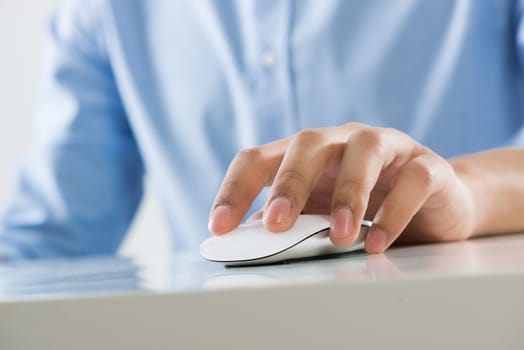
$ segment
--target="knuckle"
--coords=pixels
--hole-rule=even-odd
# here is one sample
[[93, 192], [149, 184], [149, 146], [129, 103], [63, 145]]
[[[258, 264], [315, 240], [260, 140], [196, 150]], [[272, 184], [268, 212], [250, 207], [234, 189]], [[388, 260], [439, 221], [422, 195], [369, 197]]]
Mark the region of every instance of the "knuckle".
[[367, 184], [361, 179], [354, 177], [350, 177], [341, 181], [338, 185], [335, 192], [334, 197], [333, 203], [335, 208], [349, 204], [353, 209], [366, 207], [369, 199], [369, 194], [370, 192]]
[[343, 207], [350, 207], [354, 212], [358, 214], [358, 213], [363, 212], [368, 205], [369, 196], [362, 194], [351, 194], [345, 193], [347, 194], [337, 194], [333, 201], [333, 210]]
[[369, 191], [368, 184], [362, 179], [358, 177], [354, 176], [348, 176], [343, 178], [340, 182], [337, 187], [337, 192], [347, 194], [356, 195], [370, 192]]
[[416, 178], [418, 182], [422, 184], [426, 187], [432, 187], [437, 181], [438, 176], [438, 172], [435, 167], [430, 165], [425, 162], [416, 159], [412, 161], [407, 165], [406, 172], [407, 172]]
[[235, 156], [234, 161], [236, 163], [252, 163], [257, 162], [263, 159], [264, 155], [262, 149], [259, 147], [253, 147], [255, 148], [250, 148], [242, 150]]
[[241, 181], [237, 180], [226, 180], [223, 184], [220, 192], [217, 199], [217, 204], [235, 204], [231, 202], [233, 202], [235, 197], [234, 194], [242, 193], [245, 191], [245, 187]]
[[308, 145], [315, 144], [323, 142], [325, 137], [324, 136], [323, 132], [319, 129], [311, 128], [305, 128], [307, 129], [303, 129], [296, 134], [295, 137], [296, 142], [300, 144], [304, 144]]
[[220, 194], [219, 194], [215, 200], [212, 207], [214, 209], [220, 206], [224, 206], [231, 207], [232, 205], [232, 201], [227, 196]]
[[360, 129], [370, 127], [365, 124], [357, 122], [349, 122], [344, 125], [345, 128], [350, 129]]
[[305, 202], [310, 191], [310, 186], [307, 182], [307, 180], [304, 175], [297, 171], [293, 170], [286, 170], [278, 174], [276, 179], [273, 185], [271, 197], [285, 197], [289, 199], [291, 203], [301, 203]]
[[301, 172], [294, 170], [288, 169], [290, 170], [285, 170], [281, 172], [277, 175], [277, 181], [276, 187], [283, 189], [303, 188], [306, 187], [307, 183], [305, 176]]
[[236, 180], [230, 179], [232, 180], [226, 180], [223, 184], [223, 188], [228, 191], [231, 192], [236, 190], [240, 190], [245, 187], [244, 186], [243, 184], [240, 180]]
[[237, 206], [248, 198], [256, 195], [257, 191], [255, 187], [251, 186], [246, 182], [239, 179], [232, 179], [230, 180], [225, 180], [221, 187], [220, 191], [216, 198], [215, 205], [222, 205]]
[[385, 127], [383, 128], [378, 128], [384, 133], [391, 134], [396, 136], [397, 137], [402, 137], [404, 138], [409, 136], [402, 132], [397, 129], [390, 127]]
[[384, 148], [386, 147], [384, 138], [382, 134], [381, 129], [377, 128], [364, 128], [355, 132], [355, 134], [351, 137], [351, 141], [369, 149], [373, 149], [375, 153], [384, 154], [386, 149]]
[[451, 177], [455, 176], [455, 172], [451, 164], [447, 161], [440, 159], [443, 160], [439, 162], [441, 171], [444, 176]]

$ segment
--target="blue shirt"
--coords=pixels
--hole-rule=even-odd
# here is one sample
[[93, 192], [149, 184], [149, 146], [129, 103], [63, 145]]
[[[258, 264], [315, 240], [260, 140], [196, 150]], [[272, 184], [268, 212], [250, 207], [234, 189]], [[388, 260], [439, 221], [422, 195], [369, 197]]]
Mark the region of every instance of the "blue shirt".
[[36, 114], [37, 136], [33, 147], [21, 162], [12, 194], [0, 223], [0, 257], [25, 258], [115, 253], [140, 202], [144, 175], [151, 176], [160, 195], [177, 249], [195, 249], [207, 234], [208, 212], [229, 162], [239, 150], [291, 135], [301, 129], [339, 125], [352, 121], [397, 128], [446, 157], [507, 145], [521, 145], [524, 116], [521, 60], [524, 34], [519, 3], [510, 0], [454, 1], [396, 0], [382, 1], [358, 0], [252, 0], [224, 1], [207, 0], [75, 1], [60, 5], [48, 26], [42, 90]]

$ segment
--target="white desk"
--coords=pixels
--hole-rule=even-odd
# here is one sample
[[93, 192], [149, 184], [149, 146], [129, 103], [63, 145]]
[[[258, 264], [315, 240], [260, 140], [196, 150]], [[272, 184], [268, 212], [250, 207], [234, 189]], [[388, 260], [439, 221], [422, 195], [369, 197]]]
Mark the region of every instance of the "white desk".
[[218, 264], [204, 261], [197, 256], [180, 255], [166, 261], [136, 261], [118, 258], [104, 258], [24, 263], [0, 268], [0, 350], [28, 349], [78, 350], [87, 349], [283, 349], [306, 348], [358, 349], [363, 348], [408, 349], [524, 349], [524, 234], [497, 238], [485, 238], [465, 242], [391, 249], [384, 255], [350, 254], [334, 259], [249, 268], [225, 268]]

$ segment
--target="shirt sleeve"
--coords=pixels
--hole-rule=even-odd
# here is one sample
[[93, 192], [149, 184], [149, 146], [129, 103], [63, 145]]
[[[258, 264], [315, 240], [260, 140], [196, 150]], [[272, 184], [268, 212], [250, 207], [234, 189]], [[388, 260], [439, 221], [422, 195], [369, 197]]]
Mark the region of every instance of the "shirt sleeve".
[[[520, 98], [520, 111], [524, 105], [524, 16], [524, 0], [515, 0], [513, 7], [514, 14], [513, 21], [513, 27], [515, 35], [514, 40], [517, 64], [517, 68], [515, 72], [515, 78], [516, 82], [514, 88], [518, 90]], [[520, 126], [512, 139], [504, 146], [517, 147], [524, 147], [524, 127]], [[520, 122], [524, 122], [522, 119]]]
[[95, 2], [75, 1], [59, 7], [50, 21], [46, 36], [45, 55], [41, 93], [36, 112], [36, 136], [33, 145], [21, 161], [18, 168], [10, 197], [0, 219], [0, 256], [7, 260], [23, 258], [38, 258], [62, 256], [78, 256], [94, 254], [110, 254], [116, 251], [136, 211], [142, 196], [143, 186], [143, 164], [123, 106], [121, 102], [104, 42], [103, 21]]

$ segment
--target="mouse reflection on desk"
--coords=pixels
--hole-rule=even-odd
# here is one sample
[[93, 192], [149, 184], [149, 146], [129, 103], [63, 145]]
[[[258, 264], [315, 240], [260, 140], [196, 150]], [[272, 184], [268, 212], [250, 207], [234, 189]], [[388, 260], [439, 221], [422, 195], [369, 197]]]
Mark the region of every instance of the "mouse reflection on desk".
[[290, 230], [278, 233], [273, 233], [266, 230], [261, 220], [241, 225], [236, 229], [226, 234], [218, 236], [213, 236], [205, 240], [200, 246], [200, 253], [205, 259], [223, 263], [227, 266], [241, 266], [266, 264], [305, 258], [330, 255], [344, 253], [363, 249], [365, 236], [368, 230], [373, 224], [369, 221], [362, 221], [359, 234], [353, 245], [346, 247], [337, 247], [333, 245], [328, 236], [330, 221], [330, 217], [326, 215], [300, 215], [295, 224]]

